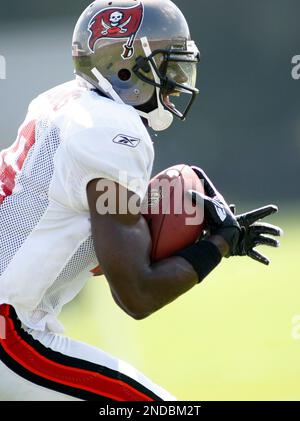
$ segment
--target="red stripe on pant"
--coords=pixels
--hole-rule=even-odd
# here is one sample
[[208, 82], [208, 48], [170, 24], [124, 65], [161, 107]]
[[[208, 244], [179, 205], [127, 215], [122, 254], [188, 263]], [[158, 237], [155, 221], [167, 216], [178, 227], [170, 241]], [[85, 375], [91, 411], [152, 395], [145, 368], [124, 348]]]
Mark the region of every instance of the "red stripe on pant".
[[30, 372], [44, 379], [77, 389], [93, 393], [97, 395], [118, 401], [154, 401], [150, 397], [132, 387], [121, 380], [110, 378], [99, 373], [78, 368], [70, 367], [60, 364], [43, 356], [21, 338], [15, 328], [14, 323], [9, 314], [10, 310], [10, 305], [0, 305], [0, 315], [5, 318], [5, 339], [0, 339], [0, 344], [6, 353], [15, 361]]

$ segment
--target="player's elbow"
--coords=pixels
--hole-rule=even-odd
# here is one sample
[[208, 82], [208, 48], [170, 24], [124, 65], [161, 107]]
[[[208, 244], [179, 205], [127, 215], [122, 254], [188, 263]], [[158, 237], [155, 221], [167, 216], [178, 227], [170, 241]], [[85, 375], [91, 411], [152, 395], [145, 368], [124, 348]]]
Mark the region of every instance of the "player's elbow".
[[142, 309], [140, 305], [139, 306], [129, 305], [120, 304], [120, 302], [119, 301], [118, 305], [126, 314], [135, 320], [139, 321], [148, 318], [152, 313], [148, 311], [145, 310], [147, 309]]
[[143, 320], [147, 318], [152, 314], [150, 313], [143, 312], [145, 313], [139, 312], [127, 312], [128, 315], [132, 318], [137, 321], [139, 321]]
[[128, 315], [132, 318], [136, 320], [142, 320], [148, 318], [156, 309], [151, 300], [149, 296], [139, 283], [128, 282], [126, 285], [131, 285], [131, 288], [122, 289], [122, 291], [117, 291], [114, 297], [115, 301], [122, 310]]
[[135, 320], [140, 321], [145, 319], [149, 317], [153, 312], [153, 310], [148, 307], [144, 302], [142, 298], [140, 298], [136, 300], [138, 301], [132, 300], [124, 305], [123, 304], [123, 309], [127, 314], [128, 315]]

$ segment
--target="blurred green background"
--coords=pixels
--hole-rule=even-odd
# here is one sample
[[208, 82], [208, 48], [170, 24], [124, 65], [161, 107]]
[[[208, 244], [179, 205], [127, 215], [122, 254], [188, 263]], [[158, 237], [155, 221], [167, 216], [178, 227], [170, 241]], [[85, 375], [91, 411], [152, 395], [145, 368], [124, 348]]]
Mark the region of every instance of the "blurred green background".
[[[299, 32], [300, 1], [294, 0], [175, 0], [189, 20], [192, 34], [202, 53], [198, 84], [201, 94], [186, 123], [176, 122], [172, 129], [155, 137], [156, 159], [155, 172], [175, 163], [196, 163], [204, 168], [230, 202], [236, 202], [241, 211], [272, 202], [280, 206], [280, 215], [271, 219], [275, 223], [280, 223], [285, 231], [281, 249], [268, 252], [272, 258], [272, 266], [265, 268], [245, 258], [226, 261], [202, 284], [174, 303], [145, 321], [138, 322], [131, 320], [114, 305], [104, 277], [92, 279], [76, 300], [65, 308], [61, 318], [71, 336], [95, 345], [131, 363], [181, 399], [209, 400], [300, 399], [300, 330], [292, 321], [300, 312], [299, 259], [300, 161], [300, 81], [291, 79], [292, 57], [300, 53]], [[5, 57], [7, 65], [7, 80], [0, 80], [0, 147], [6, 147], [14, 140], [18, 126], [23, 120], [29, 101], [40, 92], [72, 78], [70, 47], [73, 27], [79, 14], [90, 2], [81, 0], [54, 0], [45, 7], [45, 3], [29, 0], [17, 4], [6, 0], [1, 3], [0, 18], [0, 55]]]

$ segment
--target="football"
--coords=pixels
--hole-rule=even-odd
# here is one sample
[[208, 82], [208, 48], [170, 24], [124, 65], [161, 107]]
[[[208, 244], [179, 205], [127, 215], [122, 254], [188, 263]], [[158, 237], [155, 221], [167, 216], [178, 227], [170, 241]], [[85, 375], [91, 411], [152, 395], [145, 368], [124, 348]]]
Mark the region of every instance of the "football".
[[152, 249], [151, 258], [153, 262], [158, 261], [171, 256], [176, 252], [196, 242], [203, 232], [204, 224], [204, 210], [198, 206], [194, 206], [188, 194], [188, 190], [193, 189], [198, 191], [204, 193], [203, 185], [196, 174], [190, 166], [182, 164], [167, 169], [160, 173], [151, 180], [145, 202], [143, 206], [143, 215], [149, 224], [152, 240]]

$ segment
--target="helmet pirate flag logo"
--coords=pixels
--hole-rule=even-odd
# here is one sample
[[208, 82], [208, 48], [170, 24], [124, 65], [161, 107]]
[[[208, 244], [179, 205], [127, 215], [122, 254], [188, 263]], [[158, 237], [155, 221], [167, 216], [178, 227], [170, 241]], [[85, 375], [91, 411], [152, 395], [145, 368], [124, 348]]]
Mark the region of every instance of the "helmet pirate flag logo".
[[91, 33], [88, 43], [89, 48], [91, 52], [95, 52], [95, 45], [97, 40], [105, 38], [108, 39], [127, 39], [127, 41], [124, 45], [124, 50], [121, 56], [124, 59], [130, 59], [134, 53], [134, 49], [133, 45], [137, 34], [142, 24], [144, 13], [144, 7], [142, 1], [134, 7], [119, 7], [121, 8], [113, 7], [104, 9], [97, 13], [91, 20], [88, 28]]

